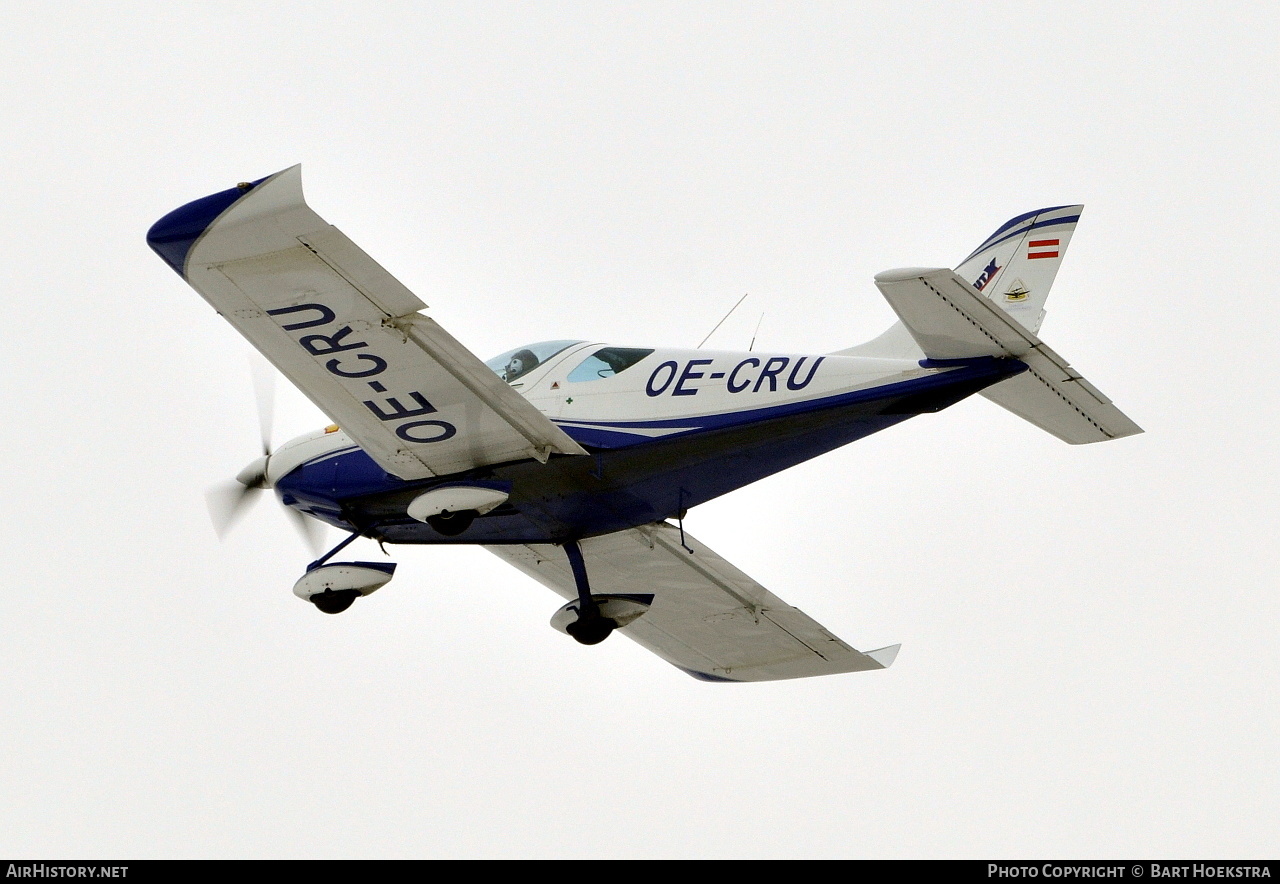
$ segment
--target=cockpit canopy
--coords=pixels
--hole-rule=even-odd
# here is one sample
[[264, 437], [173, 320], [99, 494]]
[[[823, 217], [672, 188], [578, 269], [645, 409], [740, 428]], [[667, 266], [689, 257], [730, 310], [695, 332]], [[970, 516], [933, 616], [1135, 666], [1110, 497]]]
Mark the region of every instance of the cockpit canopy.
[[[541, 342], [514, 349], [486, 361], [486, 365], [508, 383], [513, 382], [568, 348], [586, 342], [573, 340]], [[605, 347], [595, 351], [580, 362], [568, 375], [566, 380], [570, 382], [593, 381], [619, 374], [653, 353], [654, 349], [646, 349], [615, 347]]]
[[576, 340], [543, 341], [508, 351], [484, 362], [488, 367], [509, 383], [516, 380], [567, 348], [585, 342]]

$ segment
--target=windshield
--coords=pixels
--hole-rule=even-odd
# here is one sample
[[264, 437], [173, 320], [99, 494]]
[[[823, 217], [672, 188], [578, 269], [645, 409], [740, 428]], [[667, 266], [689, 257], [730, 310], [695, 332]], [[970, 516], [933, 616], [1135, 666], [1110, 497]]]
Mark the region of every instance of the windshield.
[[576, 340], [561, 340], [559, 341], [547, 341], [528, 345], [508, 351], [486, 361], [485, 364], [505, 381], [512, 382], [531, 371], [546, 361], [569, 347], [584, 342]]
[[592, 381], [617, 375], [639, 362], [654, 352], [652, 349], [608, 347], [597, 351], [588, 357], [568, 375], [567, 381], [572, 382]]

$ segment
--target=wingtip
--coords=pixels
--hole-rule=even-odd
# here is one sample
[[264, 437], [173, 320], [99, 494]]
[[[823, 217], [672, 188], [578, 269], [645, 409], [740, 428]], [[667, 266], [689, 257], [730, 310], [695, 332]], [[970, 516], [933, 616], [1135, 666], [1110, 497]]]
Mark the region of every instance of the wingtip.
[[865, 652], [865, 656], [869, 657], [877, 662], [884, 668], [889, 668], [895, 660], [901, 647], [901, 643], [881, 648], [876, 650]]
[[195, 242], [211, 224], [231, 206], [266, 178], [251, 182], [243, 182], [231, 188], [190, 202], [168, 213], [152, 225], [146, 237], [149, 246], [180, 275], [184, 274], [186, 257]]
[[186, 258], [193, 245], [210, 225], [240, 199], [265, 182], [289, 173], [300, 179], [301, 163], [254, 181], [242, 182], [231, 188], [187, 203], [168, 213], [152, 225], [146, 237], [149, 246], [180, 275], [184, 275]]

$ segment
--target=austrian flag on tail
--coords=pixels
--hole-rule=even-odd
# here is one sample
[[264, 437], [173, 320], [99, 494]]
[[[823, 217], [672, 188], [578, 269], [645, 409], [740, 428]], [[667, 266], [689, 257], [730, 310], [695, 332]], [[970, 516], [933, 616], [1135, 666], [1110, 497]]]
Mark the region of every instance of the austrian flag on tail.
[[1059, 249], [1060, 239], [1039, 239], [1029, 241], [1027, 259], [1055, 258], [1059, 257]]

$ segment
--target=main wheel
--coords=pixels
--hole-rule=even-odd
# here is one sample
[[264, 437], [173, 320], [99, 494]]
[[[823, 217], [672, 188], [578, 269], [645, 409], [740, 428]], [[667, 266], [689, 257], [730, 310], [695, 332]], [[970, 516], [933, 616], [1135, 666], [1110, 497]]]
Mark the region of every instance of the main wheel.
[[322, 593], [312, 595], [309, 600], [321, 611], [328, 614], [337, 614], [347, 610], [360, 595], [359, 590], [343, 590], [337, 591], [330, 589]]
[[463, 510], [458, 512], [450, 512], [446, 511], [427, 518], [427, 523], [439, 533], [445, 536], [457, 536], [468, 529], [477, 515], [476, 510]]

